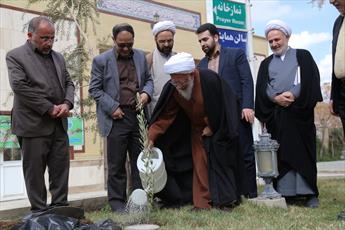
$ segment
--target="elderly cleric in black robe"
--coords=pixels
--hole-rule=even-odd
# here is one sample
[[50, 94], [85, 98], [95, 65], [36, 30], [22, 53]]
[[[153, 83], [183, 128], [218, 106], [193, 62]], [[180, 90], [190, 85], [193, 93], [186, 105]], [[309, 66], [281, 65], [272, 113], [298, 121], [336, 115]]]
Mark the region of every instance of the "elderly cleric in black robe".
[[[272, 138], [277, 140], [280, 145], [278, 152], [278, 168], [279, 174], [276, 185], [278, 191], [284, 196], [289, 198], [303, 196], [307, 197], [306, 204], [309, 207], [317, 207], [319, 203], [317, 198], [318, 194], [317, 181], [316, 154], [316, 129], [314, 123], [314, 108], [317, 102], [322, 100], [319, 72], [316, 64], [311, 55], [307, 50], [299, 49], [294, 49], [288, 46], [288, 41], [291, 34], [291, 29], [283, 22], [279, 20], [271, 20], [266, 27], [266, 37], [274, 54], [263, 60], [260, 66], [257, 79], [256, 90], [255, 115], [266, 127]], [[286, 97], [282, 102], [280, 97]]]
[[[173, 203], [183, 203], [191, 199], [191, 190], [193, 186], [193, 203], [196, 208], [206, 208], [215, 207], [219, 208], [230, 207], [239, 202], [240, 175], [244, 168], [238, 147], [239, 104], [234, 93], [231, 97], [225, 96], [224, 91], [231, 91], [215, 72], [208, 70], [198, 70], [191, 67], [186, 68], [179, 66], [178, 71], [190, 69], [190, 74], [194, 76], [193, 95], [190, 100], [182, 99], [172, 81], [174, 72], [169, 72], [172, 76], [172, 80], [167, 83], [164, 88], [152, 117], [151, 125], [149, 131], [149, 136], [154, 142], [156, 146], [162, 149], [168, 175], [168, 181], [166, 187], [158, 196], [164, 200]], [[191, 170], [198, 166], [199, 162], [203, 160], [195, 156], [203, 153], [190, 146], [195, 146], [195, 139], [201, 139], [200, 146], [206, 154], [206, 170]], [[197, 179], [206, 175], [206, 182], [209, 192], [209, 203], [195, 190], [203, 192]], [[212, 136], [203, 136], [197, 125], [205, 121], [212, 131]], [[204, 108], [191, 108], [201, 101]], [[200, 119], [200, 114], [195, 109], [203, 113], [206, 119]], [[195, 95], [196, 91], [201, 91], [199, 99]], [[188, 100], [191, 106], [185, 106]], [[195, 62], [190, 55], [192, 64]], [[169, 65], [169, 60], [165, 65]]]

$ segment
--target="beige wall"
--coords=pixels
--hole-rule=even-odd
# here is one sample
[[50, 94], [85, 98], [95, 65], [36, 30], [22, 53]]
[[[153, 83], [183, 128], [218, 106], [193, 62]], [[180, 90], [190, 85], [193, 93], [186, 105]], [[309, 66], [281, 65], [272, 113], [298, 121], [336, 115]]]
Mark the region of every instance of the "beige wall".
[[[131, 24], [133, 26], [135, 33], [135, 42], [134, 47], [141, 49], [147, 52], [152, 51], [155, 46], [150, 23], [141, 21], [134, 19], [103, 13], [99, 13], [99, 21], [100, 23], [97, 27], [97, 35], [90, 34], [90, 40], [92, 44], [96, 44], [97, 38], [101, 38], [106, 37], [111, 35], [112, 27], [116, 24], [124, 22]], [[184, 51], [192, 54], [195, 58], [199, 59], [203, 57], [203, 54], [197, 41], [197, 38], [194, 32], [180, 29], [177, 30], [175, 37], [174, 50], [178, 52]], [[204, 1], [197, 0], [175, 1], [165, 0], [155, 1], [155, 2], [162, 3], [172, 6], [177, 7], [196, 12], [200, 12], [202, 21], [202, 24], [205, 20], [205, 6]], [[108, 39], [108, 44], [112, 44], [111, 39]]]
[[265, 37], [254, 35], [253, 38], [253, 46], [254, 54], [259, 54], [267, 57], [268, 55], [268, 44], [265, 38]]

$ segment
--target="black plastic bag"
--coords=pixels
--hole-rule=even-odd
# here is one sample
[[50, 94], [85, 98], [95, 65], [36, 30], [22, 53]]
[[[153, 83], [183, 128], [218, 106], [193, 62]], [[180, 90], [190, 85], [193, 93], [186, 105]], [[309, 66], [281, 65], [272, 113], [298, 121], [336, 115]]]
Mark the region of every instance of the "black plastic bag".
[[47, 215], [42, 215], [28, 219], [24, 222], [15, 226], [12, 230], [121, 230], [121, 227], [114, 222], [110, 219], [98, 221], [97, 223], [93, 224], [83, 224], [77, 219], [60, 215], [54, 214], [45, 214]]

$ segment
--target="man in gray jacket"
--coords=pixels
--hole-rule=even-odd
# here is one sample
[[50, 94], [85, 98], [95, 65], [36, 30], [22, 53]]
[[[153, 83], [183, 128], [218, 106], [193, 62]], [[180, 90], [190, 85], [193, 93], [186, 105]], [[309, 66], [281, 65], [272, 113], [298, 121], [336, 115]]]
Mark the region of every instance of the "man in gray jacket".
[[33, 18], [29, 23], [28, 32], [28, 39], [25, 44], [8, 52], [6, 59], [8, 70], [10, 84], [14, 94], [14, 99], [12, 113], [12, 131], [17, 137], [21, 148], [23, 159], [23, 170], [28, 197], [31, 204], [31, 208], [32, 212], [41, 212], [47, 209], [47, 194], [44, 177], [46, 167], [48, 167], [49, 179], [49, 190], [51, 193], [51, 207], [58, 206], [67, 205], [69, 166], [69, 143], [67, 133], [67, 118], [69, 110], [73, 108], [74, 98], [74, 85], [66, 68], [65, 62], [62, 55], [52, 50], [55, 37], [55, 33], [54, 24], [47, 17], [41, 16]]
[[124, 23], [113, 26], [113, 34], [114, 48], [111, 49], [97, 56], [93, 59], [89, 92], [91, 96], [97, 102], [97, 116], [100, 134], [107, 137], [108, 183], [108, 201], [113, 211], [118, 212], [125, 212], [126, 190], [126, 177], [125, 162], [128, 150], [130, 161], [133, 189], [142, 188], [141, 183], [136, 165], [137, 158], [141, 150], [139, 135], [136, 106], [136, 94], [140, 93], [140, 102], [144, 105], [150, 102], [153, 92], [153, 82], [147, 66], [144, 52], [132, 48], [134, 43], [134, 31], [131, 25]]

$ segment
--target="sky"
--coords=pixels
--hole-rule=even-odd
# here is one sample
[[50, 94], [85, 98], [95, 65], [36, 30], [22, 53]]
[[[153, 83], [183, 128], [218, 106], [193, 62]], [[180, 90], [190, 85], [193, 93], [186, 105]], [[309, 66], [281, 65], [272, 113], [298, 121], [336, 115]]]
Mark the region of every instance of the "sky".
[[264, 29], [267, 22], [272, 19], [279, 19], [284, 21], [292, 28], [292, 35], [288, 44], [293, 48], [301, 48], [309, 50], [318, 66], [320, 73], [321, 83], [330, 82], [331, 80], [331, 68], [332, 64], [331, 51], [332, 32], [333, 24], [339, 13], [335, 7], [330, 4], [328, 0], [326, 0], [322, 8], [312, 5], [309, 0], [251, 0], [252, 6], [251, 10], [252, 18], [252, 26], [256, 35], [264, 36]]

